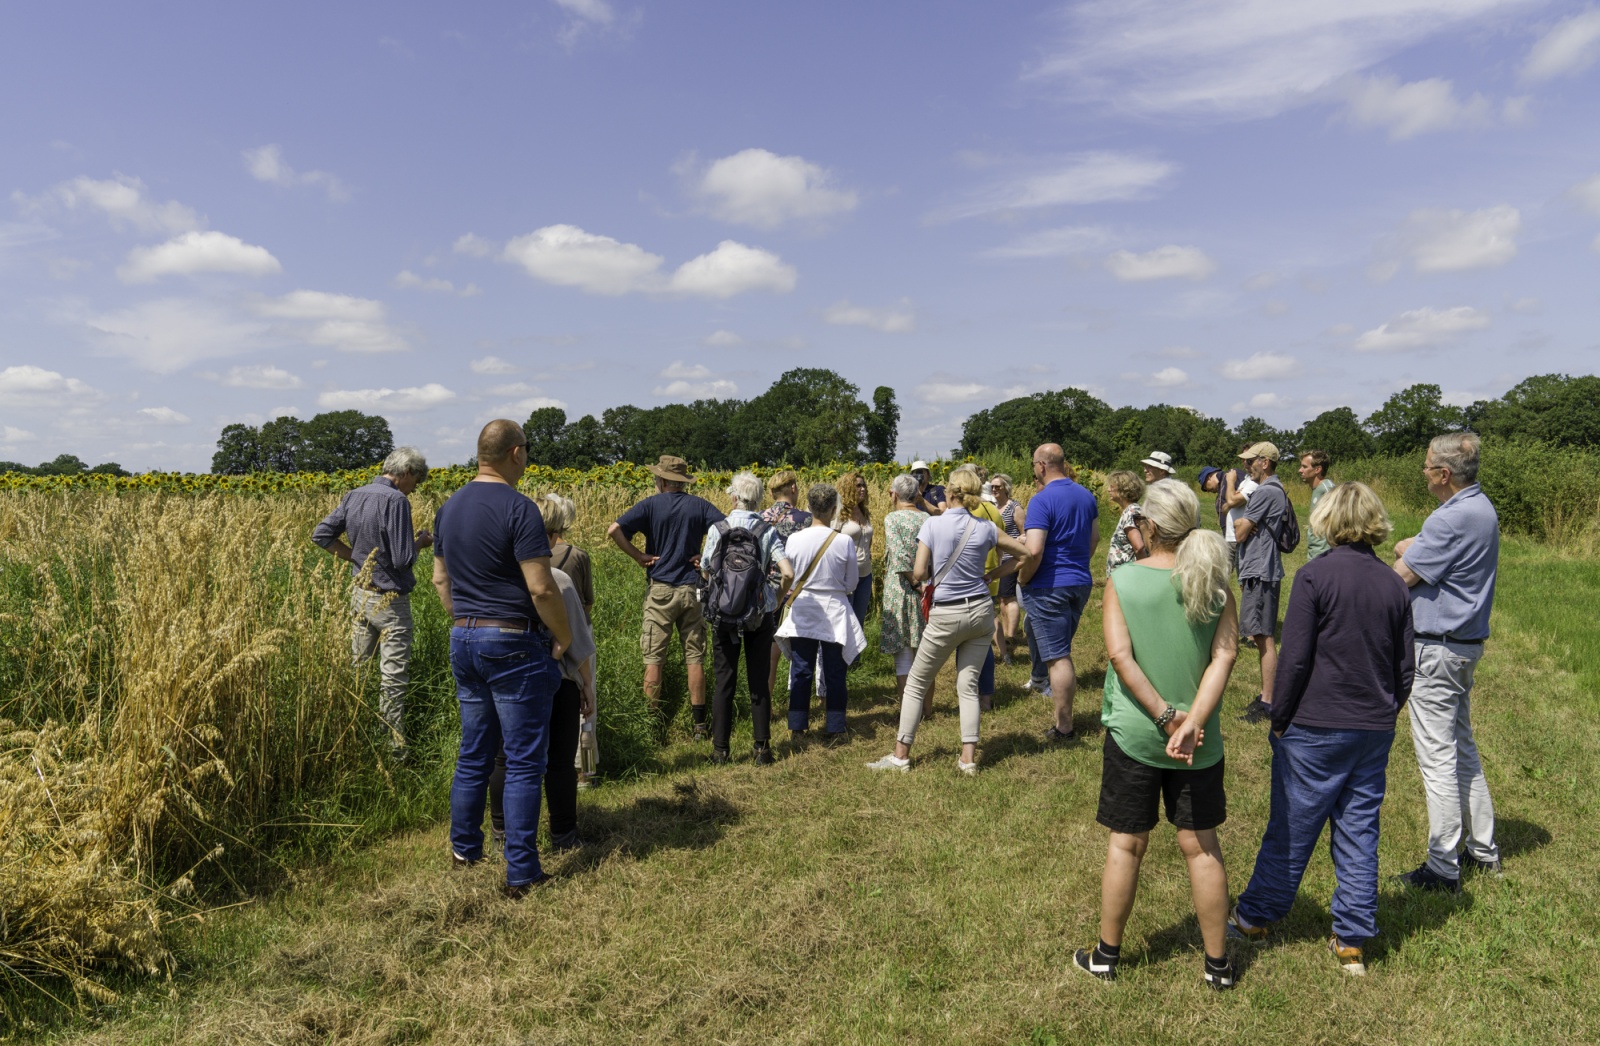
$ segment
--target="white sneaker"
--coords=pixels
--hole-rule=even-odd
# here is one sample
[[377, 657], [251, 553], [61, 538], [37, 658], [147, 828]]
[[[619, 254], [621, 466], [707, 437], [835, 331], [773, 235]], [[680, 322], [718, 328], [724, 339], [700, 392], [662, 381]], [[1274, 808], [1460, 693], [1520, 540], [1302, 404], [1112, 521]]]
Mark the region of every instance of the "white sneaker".
[[866, 763], [866, 768], [876, 770], [889, 770], [904, 773], [910, 770], [910, 759], [899, 759], [891, 753], [878, 760]]
[[979, 770], [978, 764], [975, 761], [970, 763], [962, 761], [958, 758], [958, 770], [964, 775], [970, 777], [977, 777]]

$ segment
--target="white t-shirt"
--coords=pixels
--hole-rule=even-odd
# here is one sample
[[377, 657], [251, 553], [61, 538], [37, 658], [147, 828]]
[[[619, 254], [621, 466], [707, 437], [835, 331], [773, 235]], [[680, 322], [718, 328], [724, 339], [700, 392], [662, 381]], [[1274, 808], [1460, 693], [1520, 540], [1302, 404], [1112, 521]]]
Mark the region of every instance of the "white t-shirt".
[[1235, 527], [1236, 520], [1242, 519], [1247, 505], [1249, 495], [1260, 485], [1248, 476], [1239, 482], [1237, 490], [1247, 498], [1246, 503], [1229, 509], [1226, 516], [1224, 531], [1225, 540], [1230, 546], [1237, 543]]

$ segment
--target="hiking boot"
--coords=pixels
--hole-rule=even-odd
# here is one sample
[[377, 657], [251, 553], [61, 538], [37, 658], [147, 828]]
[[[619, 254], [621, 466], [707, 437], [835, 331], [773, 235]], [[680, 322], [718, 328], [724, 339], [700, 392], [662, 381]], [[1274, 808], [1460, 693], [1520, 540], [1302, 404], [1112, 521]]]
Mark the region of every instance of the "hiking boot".
[[481, 863], [485, 858], [469, 859], [457, 853], [452, 852], [452, 867], [456, 869], [464, 869]]
[[1327, 947], [1339, 962], [1340, 967], [1346, 974], [1358, 977], [1363, 976], [1367, 973], [1361, 947], [1344, 944], [1338, 936], [1330, 936]]
[[1413, 871], [1395, 876], [1395, 878], [1407, 886], [1420, 890], [1458, 894], [1462, 891], [1459, 878], [1450, 878], [1438, 875], [1425, 863]]
[[504, 829], [491, 829], [491, 843], [494, 850], [503, 856], [505, 855], [506, 834]]
[[1238, 717], [1239, 721], [1251, 724], [1255, 724], [1264, 721], [1270, 720], [1271, 712], [1271, 704], [1264, 702], [1259, 695], [1247, 705], [1244, 713]]
[[506, 884], [501, 887], [501, 893], [507, 899], [513, 901], [520, 901], [535, 889], [551, 883], [556, 877], [548, 873], [542, 873], [539, 877], [527, 883], [514, 885]]
[[552, 836], [551, 843], [548, 849], [549, 854], [557, 854], [580, 849], [584, 845], [576, 828], [566, 832]]
[[1080, 970], [1103, 981], [1110, 982], [1116, 981], [1119, 958], [1113, 958], [1102, 955], [1097, 948], [1078, 949], [1073, 955], [1073, 965]]
[[710, 740], [710, 728], [708, 723], [695, 723], [693, 726], [693, 740], [698, 742]]
[[1043, 734], [1043, 739], [1048, 743], [1054, 744], [1067, 743], [1077, 740], [1075, 730], [1064, 732], [1060, 731], [1055, 725], [1051, 725]]
[[1459, 856], [1458, 860], [1460, 872], [1463, 876], [1469, 871], [1475, 874], [1487, 875], [1496, 878], [1503, 878], [1503, 872], [1501, 860], [1497, 858], [1490, 861], [1484, 861], [1477, 858], [1467, 851], [1463, 851]]
[[710, 758], [711, 765], [720, 766], [728, 765], [731, 761], [731, 752], [727, 749], [714, 748]]
[[1225, 960], [1219, 967], [1207, 956], [1203, 961], [1203, 979], [1205, 984], [1214, 991], [1221, 991], [1230, 990], [1236, 986], [1235, 969], [1231, 960]]
[[1267, 926], [1246, 926], [1238, 913], [1238, 907], [1236, 903], [1228, 912], [1225, 933], [1228, 938], [1259, 943], [1267, 937]]
[[759, 766], [772, 765], [775, 760], [773, 752], [769, 744], [757, 744], [753, 746], [753, 755], [754, 763]]
[[910, 770], [910, 759], [898, 759], [892, 753], [877, 760], [865, 764], [866, 768], [874, 770], [886, 770], [904, 773]]

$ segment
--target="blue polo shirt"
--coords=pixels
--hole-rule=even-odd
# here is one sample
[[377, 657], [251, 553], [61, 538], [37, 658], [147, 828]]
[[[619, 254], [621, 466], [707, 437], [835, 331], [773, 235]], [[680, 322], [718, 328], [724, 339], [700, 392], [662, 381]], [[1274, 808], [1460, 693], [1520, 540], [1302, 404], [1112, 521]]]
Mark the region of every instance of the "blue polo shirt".
[[677, 587], [697, 584], [700, 576], [691, 558], [699, 554], [708, 530], [725, 517], [723, 513], [703, 498], [680, 491], [657, 492], [633, 506], [615, 520], [630, 542], [636, 533], [644, 532], [646, 554], [660, 557], [646, 573], [650, 580]]
[[1427, 518], [1420, 533], [1401, 558], [1422, 581], [1411, 588], [1414, 628], [1418, 636], [1446, 636], [1457, 642], [1478, 642], [1487, 638], [1497, 573], [1499, 536], [1497, 512], [1475, 482], [1453, 495]]
[[1030, 499], [1026, 507], [1026, 530], [1044, 530], [1046, 534], [1040, 564], [1027, 585], [1030, 590], [1091, 585], [1090, 562], [1094, 541], [1098, 531], [1098, 503], [1093, 494], [1072, 479], [1053, 480]]

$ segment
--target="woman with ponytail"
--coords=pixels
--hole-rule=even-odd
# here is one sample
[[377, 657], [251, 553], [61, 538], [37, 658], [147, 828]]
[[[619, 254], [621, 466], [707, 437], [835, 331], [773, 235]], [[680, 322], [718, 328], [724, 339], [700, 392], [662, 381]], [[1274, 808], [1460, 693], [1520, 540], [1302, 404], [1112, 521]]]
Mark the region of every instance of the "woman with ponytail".
[[1224, 766], [1218, 708], [1237, 655], [1237, 610], [1229, 585], [1229, 558], [1221, 535], [1199, 529], [1198, 499], [1186, 483], [1166, 478], [1148, 486], [1138, 527], [1149, 553], [1145, 559], [1122, 566], [1108, 576], [1104, 599], [1104, 636], [1112, 671], [1106, 677], [1102, 715], [1105, 733], [1102, 779], [1097, 820], [1112, 831], [1102, 883], [1100, 941], [1074, 954], [1075, 966], [1103, 980], [1115, 980], [1124, 930], [1132, 910], [1141, 863], [1162, 807], [1178, 833], [1205, 948], [1204, 982], [1218, 991], [1234, 987], [1234, 972], [1224, 949], [1229, 892], [1216, 829], [1225, 819]]

